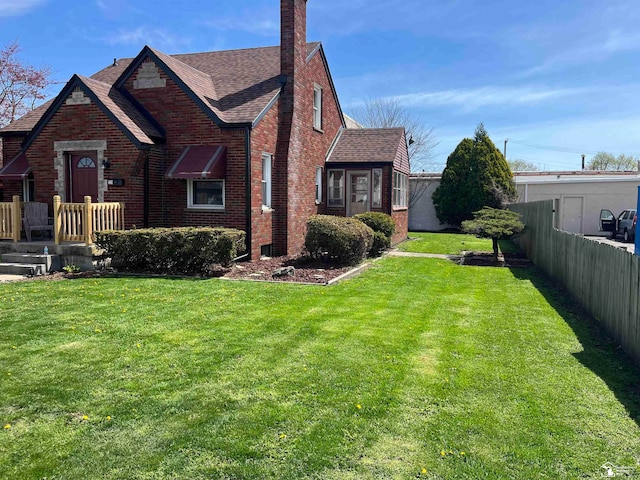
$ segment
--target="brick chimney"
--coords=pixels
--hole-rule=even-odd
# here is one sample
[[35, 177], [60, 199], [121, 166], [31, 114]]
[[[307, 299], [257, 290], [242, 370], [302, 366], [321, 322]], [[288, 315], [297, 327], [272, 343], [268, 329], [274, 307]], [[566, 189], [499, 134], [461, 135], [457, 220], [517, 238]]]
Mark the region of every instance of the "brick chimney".
[[297, 79], [295, 74], [301, 71], [305, 64], [306, 58], [306, 8], [307, 0], [281, 0], [281, 74], [286, 82], [285, 94], [291, 94]]
[[305, 102], [310, 102], [305, 93], [306, 47], [306, 12], [307, 0], [281, 0], [281, 26], [280, 71], [283, 84], [279, 104], [279, 122], [278, 135], [272, 171], [273, 239], [276, 255], [287, 255], [296, 253], [302, 247], [291, 241], [290, 232], [297, 229], [296, 217], [302, 197], [300, 193], [301, 174], [299, 163], [303, 157], [304, 141]]

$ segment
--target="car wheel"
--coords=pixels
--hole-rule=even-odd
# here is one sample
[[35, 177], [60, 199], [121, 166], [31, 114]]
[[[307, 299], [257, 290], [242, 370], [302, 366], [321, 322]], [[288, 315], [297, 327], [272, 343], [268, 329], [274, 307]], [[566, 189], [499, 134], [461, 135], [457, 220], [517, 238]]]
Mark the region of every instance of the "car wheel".
[[623, 239], [625, 243], [629, 243], [630, 241], [630, 239], [629, 234], [627, 229], [625, 229], [623, 233]]

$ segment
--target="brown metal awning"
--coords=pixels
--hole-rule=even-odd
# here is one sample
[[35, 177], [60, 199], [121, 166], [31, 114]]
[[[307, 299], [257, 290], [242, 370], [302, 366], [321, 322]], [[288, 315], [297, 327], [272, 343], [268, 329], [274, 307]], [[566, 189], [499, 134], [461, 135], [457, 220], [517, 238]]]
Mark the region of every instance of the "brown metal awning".
[[224, 179], [226, 176], [226, 164], [227, 150], [225, 146], [186, 146], [176, 160], [165, 173], [165, 177], [169, 179]]
[[0, 180], [21, 180], [27, 177], [31, 171], [31, 168], [25, 154], [24, 153], [20, 153], [0, 169]]

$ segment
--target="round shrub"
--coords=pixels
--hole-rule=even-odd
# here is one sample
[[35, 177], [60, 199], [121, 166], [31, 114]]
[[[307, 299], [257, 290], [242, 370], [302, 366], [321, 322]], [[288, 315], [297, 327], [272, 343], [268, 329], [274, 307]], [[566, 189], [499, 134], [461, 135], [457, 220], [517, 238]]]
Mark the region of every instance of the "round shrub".
[[396, 227], [394, 219], [390, 215], [380, 212], [365, 212], [367, 213], [358, 214], [353, 217], [361, 221], [371, 228], [375, 232], [381, 232], [389, 239], [392, 237]]
[[369, 252], [369, 257], [376, 257], [381, 255], [385, 251], [390, 248], [391, 244], [391, 239], [381, 232], [376, 231], [374, 234], [372, 246]]
[[305, 238], [305, 248], [312, 257], [316, 258], [327, 257], [331, 262], [341, 265], [353, 265], [365, 258], [373, 243], [374, 231], [362, 222], [352, 218], [324, 215], [313, 215], [307, 222], [307, 230]]

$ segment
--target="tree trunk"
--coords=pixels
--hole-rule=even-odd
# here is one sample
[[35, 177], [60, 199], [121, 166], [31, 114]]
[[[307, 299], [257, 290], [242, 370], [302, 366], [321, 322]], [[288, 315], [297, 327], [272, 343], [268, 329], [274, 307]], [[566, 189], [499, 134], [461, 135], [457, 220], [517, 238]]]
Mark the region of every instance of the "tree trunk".
[[498, 261], [498, 257], [499, 253], [498, 246], [498, 239], [496, 238], [492, 238], [494, 260], [497, 265]]

